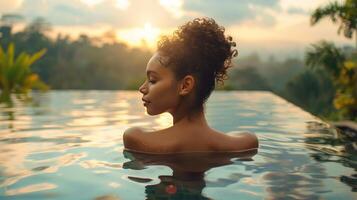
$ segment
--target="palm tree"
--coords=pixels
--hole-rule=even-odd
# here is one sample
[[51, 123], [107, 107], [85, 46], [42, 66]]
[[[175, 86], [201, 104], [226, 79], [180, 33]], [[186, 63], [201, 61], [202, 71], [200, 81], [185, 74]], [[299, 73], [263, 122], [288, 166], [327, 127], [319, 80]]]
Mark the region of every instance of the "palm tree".
[[355, 33], [356, 47], [357, 49], [357, 0], [345, 0], [343, 4], [338, 3], [340, 2], [334, 1], [336, 2], [331, 2], [328, 4], [324, 6], [318, 8], [312, 13], [311, 20], [311, 24], [314, 25], [320, 21], [322, 19], [326, 17], [329, 17], [333, 23], [339, 23], [338, 33], [340, 34], [342, 30], [344, 35], [344, 36], [348, 38], [352, 38], [353, 37], [353, 33]]
[[344, 55], [342, 54], [340, 49], [336, 47], [333, 43], [325, 41], [322, 41], [315, 44], [312, 44], [311, 47], [306, 53], [305, 61], [307, 65], [313, 68], [323, 67], [333, 78], [335, 82], [337, 80], [339, 76], [344, 63], [346, 59]]

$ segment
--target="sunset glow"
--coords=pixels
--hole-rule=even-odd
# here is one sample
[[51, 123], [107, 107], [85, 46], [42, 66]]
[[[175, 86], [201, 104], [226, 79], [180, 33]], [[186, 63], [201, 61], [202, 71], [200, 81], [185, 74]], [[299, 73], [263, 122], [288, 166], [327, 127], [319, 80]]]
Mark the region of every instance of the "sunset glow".
[[143, 27], [139, 28], [135, 28], [131, 29], [118, 31], [117, 34], [118, 40], [124, 41], [128, 43], [133, 46], [141, 46], [143, 45], [149, 48], [154, 48], [159, 37], [161, 33], [160, 29], [152, 26], [151, 23], [147, 22], [149, 23], [145, 23]]
[[92, 7], [102, 2], [104, 0], [80, 0], [80, 1], [89, 6]]
[[23, 27], [18, 23], [13, 26], [15, 32], [23, 29], [24, 25], [29, 23], [37, 17], [42, 17], [52, 25], [52, 32], [47, 32], [52, 38], [56, 38], [57, 34], [68, 35], [74, 39], [83, 34], [93, 37], [100, 37], [109, 30], [114, 30], [117, 40], [127, 44], [131, 47], [140, 47], [153, 49], [160, 35], [168, 34], [187, 21], [199, 17], [209, 17], [214, 19], [221, 25], [225, 27], [227, 34], [232, 36], [239, 45], [240, 55], [248, 55], [252, 53], [258, 53], [264, 56], [277, 55], [281, 57], [298, 56], [302, 57], [305, 47], [321, 39], [329, 39], [340, 45], [352, 45], [354, 40], [350, 40], [337, 34], [337, 26], [324, 19], [316, 26], [310, 26], [310, 14], [316, 8], [330, 1], [327, 0], [302, 1], [290, 0], [254, 1], [228, 1], [224, 3], [217, 1], [209, 1], [205, 2], [192, 0], [154, 0], [150, 1], [130, 0], [79, 0], [75, 1], [59, 0], [24, 0], [4, 1], [0, 0], [0, 14], [21, 14], [24, 18]]
[[116, 2], [115, 6], [120, 9], [122, 10], [126, 10], [129, 6], [130, 4], [128, 0], [116, 0]]
[[174, 17], [178, 18], [182, 16], [183, 14], [181, 8], [183, 4], [183, 1], [181, 0], [159, 0], [161, 6], [162, 6], [170, 12]]

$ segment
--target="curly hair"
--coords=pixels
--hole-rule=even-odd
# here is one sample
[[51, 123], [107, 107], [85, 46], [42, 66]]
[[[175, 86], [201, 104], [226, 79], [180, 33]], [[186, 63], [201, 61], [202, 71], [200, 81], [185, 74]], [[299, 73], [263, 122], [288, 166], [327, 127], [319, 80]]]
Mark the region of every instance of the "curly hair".
[[208, 18], [196, 18], [180, 27], [170, 36], [162, 36], [157, 45], [157, 50], [166, 58], [165, 61], [160, 61], [163, 65], [172, 68], [177, 80], [180, 80], [187, 75], [193, 75], [196, 82], [195, 90], [196, 97], [192, 108], [201, 108], [208, 98], [215, 87], [216, 83], [220, 83], [223, 84], [224, 80], [227, 79], [227, 69], [232, 67], [231, 59], [239, 54], [235, 48], [236, 43], [232, 41], [232, 37], [224, 35], [225, 29], [217, 24], [214, 19]]

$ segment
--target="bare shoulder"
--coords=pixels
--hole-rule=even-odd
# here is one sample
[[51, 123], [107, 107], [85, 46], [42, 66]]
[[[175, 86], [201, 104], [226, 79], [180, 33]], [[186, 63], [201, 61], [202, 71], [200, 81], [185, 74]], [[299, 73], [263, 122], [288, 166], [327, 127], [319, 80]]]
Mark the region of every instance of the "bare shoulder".
[[134, 135], [136, 134], [140, 134], [144, 132], [144, 130], [142, 128], [138, 127], [132, 127], [127, 129], [126, 129], [124, 133], [124, 136]]
[[245, 148], [250, 149], [258, 148], [259, 146], [258, 138], [255, 133], [251, 132], [241, 132], [231, 137], [234, 137], [237, 143], [245, 143]]
[[141, 144], [140, 140], [145, 132], [144, 130], [138, 127], [133, 127], [128, 129], [124, 132], [123, 137], [124, 147], [127, 149], [134, 149]]
[[245, 134], [247, 138], [248, 138], [254, 142], [256, 142], [257, 148], [259, 144], [257, 135], [255, 133], [251, 132], [245, 132], [242, 134]]
[[231, 151], [244, 151], [252, 149], [257, 149], [259, 146], [258, 138], [257, 138], [256, 134], [255, 134], [251, 132], [230, 132], [225, 134], [224, 133], [225, 140], [222, 140], [222, 142], [226, 144], [223, 144]]
[[123, 139], [125, 143], [125, 140], [135, 138], [133, 137], [137, 137], [145, 132], [144, 131], [142, 128], [136, 127], [132, 127], [126, 130], [125, 131], [123, 135]]
[[131, 151], [135, 152], [150, 153], [163, 153], [172, 152], [175, 147], [174, 139], [173, 141], [169, 134], [165, 134], [166, 130], [151, 131], [137, 127], [133, 127], [133, 128], [128, 129], [124, 132], [123, 139], [125, 149]]

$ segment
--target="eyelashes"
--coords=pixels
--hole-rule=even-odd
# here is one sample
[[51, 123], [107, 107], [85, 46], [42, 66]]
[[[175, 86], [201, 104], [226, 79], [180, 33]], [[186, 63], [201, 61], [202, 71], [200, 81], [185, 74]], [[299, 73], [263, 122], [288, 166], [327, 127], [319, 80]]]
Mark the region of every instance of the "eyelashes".
[[153, 80], [149, 80], [147, 81], [151, 84], [154, 84], [158, 81]]

